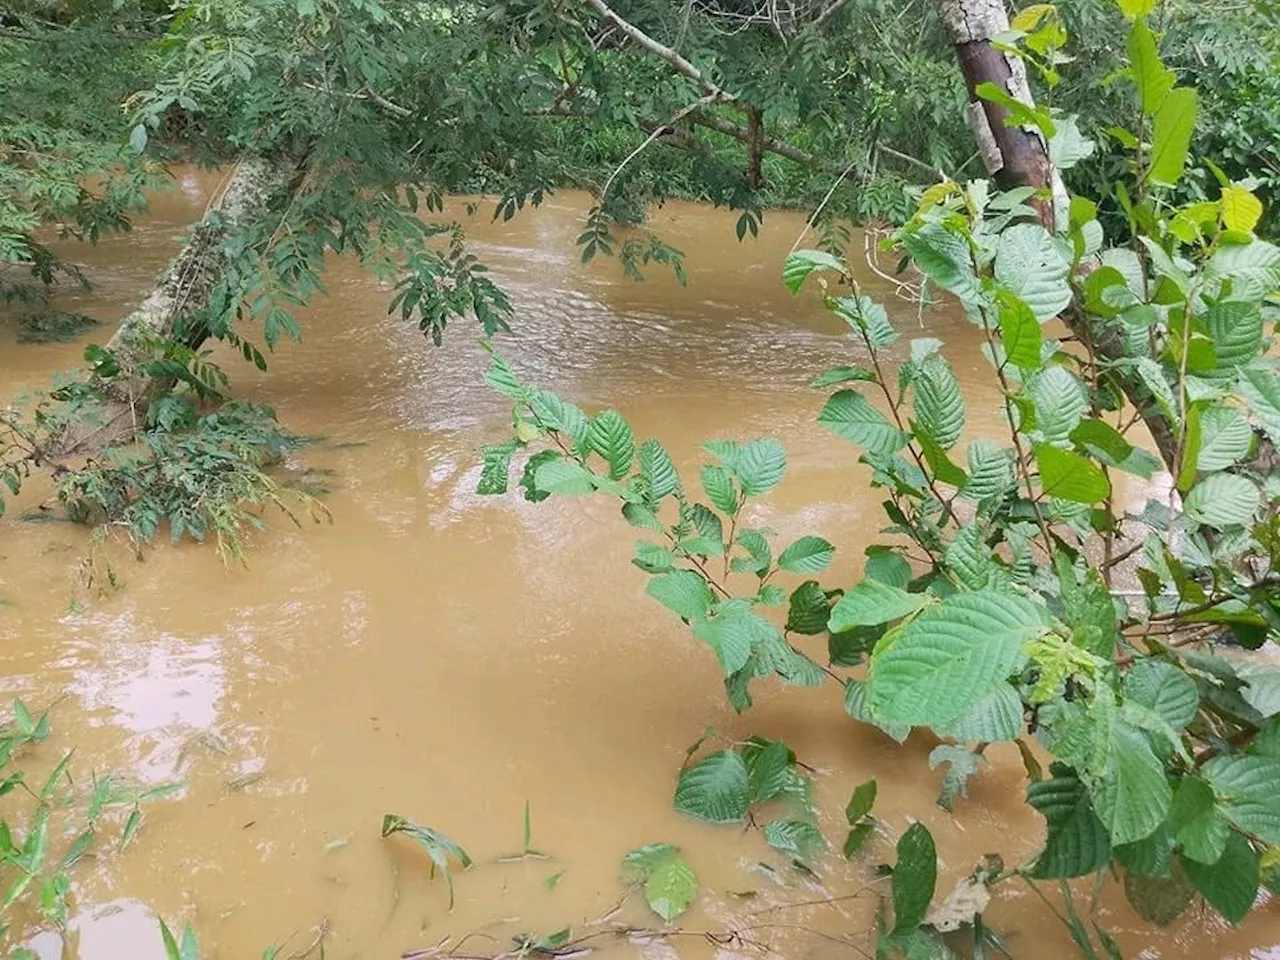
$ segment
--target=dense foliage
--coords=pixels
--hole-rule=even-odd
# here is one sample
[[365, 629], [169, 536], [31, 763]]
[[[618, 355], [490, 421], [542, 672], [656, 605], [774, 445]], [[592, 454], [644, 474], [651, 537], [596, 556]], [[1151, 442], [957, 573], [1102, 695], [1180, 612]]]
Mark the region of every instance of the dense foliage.
[[[640, 441], [616, 411], [588, 414], [517, 377], [518, 365], [496, 357], [489, 382], [514, 402], [513, 439], [485, 450], [480, 492], [505, 493], [517, 454], [526, 498], [605, 492], [644, 536], [634, 554], [651, 597], [682, 620], [723, 666], [728, 702], [743, 712], [759, 680], [837, 689], [850, 716], [902, 741], [919, 727], [941, 740], [929, 763], [944, 770], [941, 805], [958, 803], [991, 742], [1017, 743], [1027, 764], [1027, 802], [1045, 816], [1046, 845], [1030, 863], [984, 863], [946, 899], [938, 899], [935, 842], [920, 824], [903, 833], [875, 947], [882, 955], [945, 956], [944, 936], [965, 927], [978, 955], [1000, 947], [980, 917], [993, 883], [1060, 881], [1069, 929], [1086, 956], [1116, 955], [1110, 935], [1077, 914], [1066, 880], [1115, 871], [1140, 915], [1167, 924], [1199, 894], [1229, 922], [1240, 922], [1280, 861], [1280, 672], [1219, 649], [1225, 642], [1255, 650], [1280, 632], [1280, 373], [1271, 350], [1280, 284], [1280, 250], [1273, 245], [1280, 79], [1275, 12], [1264, 3], [1080, 0], [1026, 6], [999, 37], [982, 38], [1001, 64], [1025, 63], [1040, 106], [1002, 81], [956, 71], [948, 3], [869, 0], [782, 3], [519, 0], [480, 5], [368, 0], [199, 0], [181, 4], [26, 1], [0, 16], [0, 294], [32, 303], [75, 269], [48, 246], [58, 231], [89, 240], [127, 227], [160, 163], [185, 157], [228, 166], [227, 186], [148, 300], [108, 343], [87, 348], [85, 372], [1, 419], [0, 480], [14, 494], [34, 468], [55, 467], [60, 498], [75, 516], [124, 524], [139, 543], [160, 533], [216, 539], [233, 556], [261, 505], [287, 503], [270, 466], [295, 443], [266, 410], [232, 402], [203, 345], [222, 338], [261, 369], [279, 342], [302, 335], [294, 310], [322, 291], [326, 256], [346, 253], [398, 286], [389, 308], [439, 343], [449, 322], [472, 316], [487, 335], [506, 327], [511, 307], [444, 211], [448, 192], [487, 191], [507, 218], [564, 185], [588, 187], [597, 197], [579, 239], [583, 256], [617, 255], [634, 276], [655, 262], [682, 271], [680, 250], [641, 226], [648, 204], [691, 195], [738, 211], [737, 238], [752, 236], [770, 204], [807, 204], [824, 242], [788, 258], [782, 280], [794, 292], [814, 282], [827, 308], [853, 331], [855, 356], [814, 380], [831, 392], [817, 419], [860, 450], [890, 521], [854, 585], [822, 582], [837, 545], [815, 533], [783, 545], [747, 523], [747, 505], [783, 481], [787, 455], [775, 440], [711, 441], [695, 488], [656, 439]], [[900, 347], [887, 311], [862, 293], [844, 256], [848, 224], [885, 219], [906, 271], [957, 298], [982, 334], [1009, 430], [999, 437], [970, 437], [963, 394], [938, 340]], [[693, 750], [675, 785], [675, 808], [707, 822], [756, 825], [801, 870], [825, 847], [801, 763], [784, 742], [758, 738]], [[4, 824], [1, 866], [18, 870], [6, 909], [40, 878], [50, 921], [61, 923], [68, 861], [43, 880], [51, 777], [20, 840]], [[653, 910], [668, 922], [692, 904], [697, 879], [678, 849], [658, 842], [632, 851], [625, 864]], [[969, 120], [992, 108], [1064, 177], [1069, 195], [1048, 180], [1019, 184], [974, 147]], [[392, 814], [382, 834], [413, 837], [451, 885], [467, 853], [442, 833]], [[1113, 496], [1120, 473], [1148, 481], [1164, 468], [1171, 487], [1134, 515]], [[850, 799], [844, 854], [856, 857], [873, 828], [874, 782]], [[3, 759], [47, 729], [20, 710]], [[169, 956], [194, 957], [195, 935], [163, 930]], [[573, 943], [567, 933], [521, 946], [546, 951]], [[1054, 758], [1044, 771], [1031, 741]]]

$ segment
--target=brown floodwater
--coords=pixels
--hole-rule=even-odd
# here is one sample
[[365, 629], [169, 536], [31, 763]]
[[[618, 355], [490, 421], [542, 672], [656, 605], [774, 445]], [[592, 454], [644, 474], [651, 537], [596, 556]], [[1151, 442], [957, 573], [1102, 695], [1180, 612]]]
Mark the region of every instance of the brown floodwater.
[[[902, 746], [844, 717], [839, 690], [758, 686], [755, 708], [739, 718], [726, 706], [716, 659], [642, 592], [646, 576], [628, 563], [636, 536], [607, 500], [478, 498], [479, 446], [505, 436], [510, 408], [481, 382], [487, 359], [473, 325], [452, 326], [439, 350], [385, 311], [391, 294], [351, 263], [332, 263], [325, 296], [303, 315], [304, 343], [280, 345], [265, 375], [223, 354], [238, 396], [272, 404], [289, 428], [322, 438], [293, 457], [291, 466], [326, 471], [333, 522], [295, 527], [279, 515], [251, 539], [248, 569], [225, 567], [209, 546], [159, 544], [139, 561], [112, 543], [97, 552], [114, 566], [119, 588], [84, 590], [77, 571], [94, 546], [82, 528], [23, 520], [46, 490], [26, 492], [0, 524], [0, 668], [4, 697], [51, 705], [54, 733], [31, 760], [47, 767], [73, 745], [79, 781], [114, 770], [147, 785], [182, 780], [179, 796], [150, 803], [138, 838], [119, 855], [109, 842], [74, 869], [74, 907], [65, 954], [50, 932], [27, 940], [43, 959], [146, 960], [163, 957], [154, 918], [193, 924], [209, 958], [249, 958], [286, 939], [282, 958], [304, 951], [322, 928], [326, 958], [391, 958], [473, 932], [461, 952], [490, 955], [519, 930], [544, 934], [609, 914], [623, 892], [619, 861], [631, 848], [660, 841], [679, 845], [702, 881], [700, 898], [679, 925], [689, 933], [741, 931], [741, 939], [713, 942], [696, 934], [642, 943], [600, 941], [600, 955], [651, 958], [750, 957], [752, 940], [787, 958], [862, 957], [883, 885], [869, 884], [874, 863], [893, 860], [892, 841], [916, 817], [937, 837], [946, 889], [989, 852], [1015, 863], [1036, 850], [1043, 822], [1021, 802], [1025, 777], [1015, 749], [999, 744], [953, 816], [934, 806], [940, 779], [925, 760], [934, 743], [919, 734]], [[653, 224], [689, 256], [687, 289], [655, 269], [644, 285], [625, 280], [615, 262], [580, 264], [574, 245], [587, 200], [565, 193], [503, 225], [480, 215], [466, 224], [475, 249], [513, 296], [514, 332], [497, 340], [521, 375], [589, 407], [617, 406], [643, 436], [658, 435], [688, 469], [705, 438], [779, 436], [791, 456], [787, 480], [748, 512], [785, 538], [820, 531], [839, 546], [829, 583], [851, 583], [884, 518], [854, 450], [814, 424], [823, 397], [806, 385], [824, 367], [861, 359], [847, 332], [810, 298], [787, 295], [779, 267], [804, 224], [798, 215], [770, 213], [758, 241], [735, 243], [731, 215], [694, 204], [668, 203]], [[849, 791], [865, 778], [878, 779], [880, 831], [867, 854], [851, 865], [832, 853], [803, 878], [772, 855], [757, 831], [701, 826], [672, 811], [672, 787], [686, 748], [711, 725], [725, 737], [783, 737], [815, 772], [821, 826], [838, 848]], [[95, 284], [91, 293], [63, 293], [56, 305], [114, 322], [139, 298], [174, 248], [174, 235], [201, 214], [217, 176], [182, 170], [131, 234], [70, 251]], [[1280, 957], [1280, 919], [1268, 904], [1236, 930], [1198, 907], [1164, 932], [1138, 921], [1109, 880], [1095, 914], [1133, 957]], [[968, 390], [972, 430], [997, 429], [998, 404], [971, 326], [945, 305], [919, 310], [869, 273], [904, 337], [940, 337]], [[1023, 886], [1002, 885], [987, 915], [1018, 958], [1070, 957], [1070, 942], [1048, 907]], [[462, 842], [477, 864], [456, 878], [456, 908], [411, 843], [378, 838], [385, 812], [405, 814]], [[4, 325], [0, 385], [7, 396], [75, 365], [82, 344], [18, 345]], [[497, 862], [522, 847], [526, 803], [539, 859]], [[656, 923], [634, 897], [614, 919]]]

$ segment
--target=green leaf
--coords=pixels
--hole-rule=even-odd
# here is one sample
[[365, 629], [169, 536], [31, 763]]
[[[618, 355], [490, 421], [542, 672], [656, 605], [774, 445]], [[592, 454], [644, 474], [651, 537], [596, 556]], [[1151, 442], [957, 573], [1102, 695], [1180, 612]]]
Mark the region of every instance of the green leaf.
[[686, 911], [692, 904], [696, 897], [698, 886], [696, 875], [682, 857], [677, 854], [664, 860], [651, 870], [644, 884], [644, 893], [646, 901], [652, 910], [666, 921], [671, 922]]
[[1195, 682], [1181, 669], [1167, 661], [1145, 658], [1135, 663], [1125, 676], [1123, 687], [1125, 700], [1133, 701], [1155, 712], [1176, 731], [1185, 728], [1195, 716], [1199, 703], [1199, 694]]
[[1247, 366], [1264, 348], [1264, 326], [1259, 303], [1230, 300], [1210, 305], [1198, 319], [1212, 341], [1215, 366], [1205, 374], [1225, 378], [1234, 378], [1239, 367]]
[[830, 270], [844, 274], [844, 265], [840, 260], [828, 253], [817, 250], [798, 250], [787, 257], [783, 269], [783, 282], [787, 289], [794, 294], [801, 288], [808, 276], [816, 270]]
[[[1174, 86], [1175, 78], [1173, 72], [1164, 66], [1158, 55], [1155, 38], [1143, 19], [1138, 18], [1131, 29], [1128, 37], [1129, 71], [1137, 89], [1141, 108], [1146, 114], [1155, 115]], [[1120, 5], [1138, 6], [1135, 0], [1127, 0]], [[1153, 4], [1155, 0], [1140, 0], [1144, 4]]]
[[1184, 501], [1184, 510], [1188, 518], [1195, 522], [1213, 527], [1220, 530], [1234, 526], [1251, 524], [1261, 504], [1260, 492], [1254, 483], [1239, 474], [1217, 473], [1205, 478], [1193, 488]]
[[819, 573], [827, 568], [836, 549], [823, 538], [815, 536], [804, 536], [786, 548], [778, 558], [779, 569], [795, 573]]
[[898, 933], [916, 928], [924, 918], [934, 893], [937, 877], [937, 857], [933, 838], [922, 823], [916, 822], [910, 826], [897, 842], [897, 860], [891, 879], [894, 910], [894, 932]]
[[775, 820], [765, 825], [764, 834], [766, 842], [777, 850], [804, 862], [808, 861], [815, 853], [825, 847], [825, 840], [818, 828], [809, 822], [797, 820]]
[[1034, 454], [1040, 477], [1040, 484], [1044, 495], [1079, 503], [1092, 504], [1102, 501], [1110, 495], [1111, 486], [1105, 474], [1096, 464], [1078, 454], [1045, 444], [1034, 446]]
[[864, 821], [853, 826], [850, 830], [842, 847], [842, 854], [847, 859], [852, 859], [862, 848], [875, 830], [874, 822]]
[[1234, 299], [1249, 301], [1260, 300], [1280, 287], [1280, 248], [1259, 239], [1247, 244], [1225, 244], [1218, 247], [1205, 265], [1204, 275], [1207, 280], [1216, 281], [1219, 288], [1227, 279], [1231, 281], [1231, 294]]
[[848, 680], [845, 684], [844, 709], [847, 714], [857, 721], [874, 725], [895, 741], [901, 744], [907, 739], [911, 732], [911, 726], [902, 724], [884, 724], [871, 714], [867, 701], [866, 684], [859, 680]]
[[1099, 818], [1107, 828], [1113, 844], [1119, 845], [1138, 841], [1148, 836], [1162, 823], [1170, 808], [1172, 793], [1160, 762], [1141, 732], [1124, 724], [1115, 724], [1111, 732], [1108, 761], [1105, 771], [1092, 788], [1093, 804]]
[[830, 612], [830, 603], [825, 592], [816, 581], [809, 580], [803, 583], [791, 593], [786, 629], [791, 632], [808, 636], [817, 635], [826, 631]]
[[1268, 844], [1280, 846], [1280, 792], [1275, 787], [1280, 781], [1280, 759], [1270, 757], [1243, 755], [1230, 755], [1211, 758], [1200, 771], [1213, 788], [1223, 813], [1242, 830], [1255, 835]]
[[647, 876], [654, 869], [679, 854], [681, 848], [665, 843], [653, 843], [632, 850], [625, 855], [623, 859], [624, 865], [637, 871], [643, 876]]
[[671, 458], [660, 442], [654, 439], [648, 439], [640, 447], [638, 453], [641, 477], [648, 486], [650, 502], [656, 502], [679, 490], [679, 478]]
[[1227, 229], [1244, 233], [1252, 233], [1263, 215], [1264, 210], [1262, 202], [1249, 190], [1237, 184], [1233, 184], [1222, 188], [1220, 201], [1223, 223]]
[[1028, 305], [1018, 297], [1002, 290], [998, 295], [997, 300], [1001, 339], [1007, 361], [1029, 372], [1038, 370], [1042, 364], [1041, 353], [1042, 335], [1039, 321]]
[[641, 540], [637, 543], [632, 563], [640, 569], [649, 573], [663, 573], [671, 570], [675, 559], [670, 550], [648, 541]]
[[930, 769], [934, 769], [943, 764], [947, 764], [948, 769], [944, 774], [943, 781], [937, 803], [942, 809], [953, 813], [956, 797], [967, 797], [967, 783], [969, 778], [977, 775], [985, 761], [981, 754], [974, 753], [965, 747], [951, 744], [942, 744], [932, 750], [928, 759]]
[[747, 768], [741, 756], [734, 751], [719, 751], [708, 756], [693, 767], [682, 772], [676, 788], [674, 806], [677, 811], [711, 823], [734, 823], [744, 821], [749, 805], [749, 781]]
[[992, 688], [950, 726], [937, 732], [961, 742], [996, 742], [1016, 740], [1021, 735], [1023, 716], [1023, 703], [1017, 691], [1007, 683], [1001, 683]]
[[1164, 823], [1157, 830], [1142, 840], [1113, 848], [1113, 856], [1131, 872], [1146, 876], [1167, 877], [1171, 875], [1172, 854], [1174, 842], [1171, 832]]
[[894, 587], [906, 588], [912, 577], [910, 564], [904, 557], [889, 548], [873, 545], [865, 550], [867, 558], [863, 572], [867, 579], [876, 580]]
[[853, 792], [845, 811], [848, 824], [853, 827], [864, 817], [869, 815], [874, 805], [877, 793], [877, 783], [873, 778], [859, 785]]
[[701, 469], [701, 482], [708, 498], [716, 508], [731, 516], [736, 514], [740, 506], [737, 492], [734, 488], [732, 476], [729, 470], [722, 466], [704, 465]]
[[954, 595], [940, 605], [926, 609], [900, 632], [894, 642], [881, 644], [873, 654], [867, 682], [867, 695], [873, 714], [882, 722], [945, 727], [958, 719], [994, 686], [1015, 672], [1025, 661], [1024, 644], [1042, 635], [1048, 627], [1047, 611], [1020, 596], [989, 590]]
[[767, 802], [780, 796], [790, 783], [796, 756], [784, 742], [753, 737], [741, 750], [748, 774], [748, 789], [751, 802], [760, 803]]
[[534, 483], [537, 490], [547, 494], [584, 494], [594, 492], [596, 488], [594, 473], [574, 461], [562, 459], [556, 459], [544, 462], [537, 466], [534, 475]]
[[731, 569], [735, 572], [752, 572], [762, 577], [766, 575], [772, 563], [772, 553], [769, 542], [762, 532], [752, 529], [744, 529], [737, 534], [736, 543], [748, 552], [748, 557], [734, 559], [731, 564]]
[[476, 492], [480, 495], [506, 494], [511, 457], [520, 445], [514, 439], [503, 444], [482, 447], [483, 465]]
[[679, 570], [657, 576], [647, 584], [646, 593], [683, 619], [694, 621], [703, 619], [709, 614], [713, 598], [709, 587], [701, 576], [691, 571]]
[[1144, 16], [1154, 11], [1160, 0], [1118, 0], [1119, 4], [1126, 18], [1132, 21], [1139, 17]]
[[844, 594], [832, 609], [827, 628], [833, 633], [841, 633], [859, 626], [873, 626], [902, 618], [919, 610], [929, 603], [930, 597], [925, 594], [913, 594], [876, 580], [864, 579]]
[[762, 644], [766, 644], [777, 637], [777, 628], [751, 608], [749, 601], [742, 599], [733, 599], [722, 604], [713, 618], [695, 622], [693, 631], [695, 636], [707, 643], [715, 652], [726, 674], [731, 675], [745, 666], [755, 648]]
[[971, 265], [969, 241], [937, 223], [925, 223], [915, 231], [906, 233], [902, 238], [902, 244], [912, 258], [917, 268], [939, 286], [955, 295], [964, 303], [976, 302], [979, 291], [978, 282]]
[[1056, 130], [1048, 144], [1050, 161], [1059, 170], [1069, 169], [1093, 154], [1096, 148], [1096, 142], [1084, 136], [1080, 130], [1076, 117], [1068, 116], [1057, 120]]
[[1161, 461], [1146, 451], [1132, 445], [1110, 424], [1098, 419], [1085, 419], [1071, 431], [1070, 438], [1073, 443], [1108, 466], [1134, 474], [1149, 480], [1162, 465]]
[[961, 489], [960, 494], [966, 501], [977, 502], [1003, 494], [1013, 486], [1014, 480], [1012, 456], [988, 439], [977, 439], [970, 444], [967, 452], [968, 480]]
[[893, 426], [887, 419], [860, 394], [849, 389], [832, 394], [819, 415], [818, 421], [838, 436], [864, 446], [870, 453], [886, 455], [892, 454], [905, 445], [909, 439], [907, 434]]
[[546, 390], [535, 390], [530, 395], [528, 401], [530, 409], [543, 427], [563, 434], [570, 438], [579, 453], [585, 453], [589, 451], [588, 442], [590, 427], [589, 422], [582, 410], [575, 405]]
[[1069, 265], [1059, 252], [1050, 234], [1039, 224], [1022, 222], [1008, 227], [999, 237], [994, 265], [995, 277], [999, 288], [1020, 298], [1039, 321], [1044, 322], [1057, 316], [1071, 302], [1072, 292], [1067, 279]]
[[1230, 829], [1228, 821], [1218, 808], [1213, 790], [1205, 781], [1195, 777], [1184, 777], [1175, 790], [1169, 815], [1169, 827], [1181, 849], [1184, 857], [1207, 864], [1216, 863], [1222, 855]]
[[141, 154], [146, 148], [148, 141], [148, 132], [144, 124], [138, 123], [132, 128], [129, 139], [129, 146], [135, 152]]
[[1238, 385], [1240, 393], [1246, 398], [1261, 427], [1274, 442], [1280, 444], [1280, 377], [1272, 370], [1255, 366], [1242, 370]]
[[810, 386], [814, 388], [821, 388], [845, 382], [875, 382], [877, 378], [875, 372], [866, 368], [843, 365], [830, 368], [811, 382]]
[[1176, 185], [1183, 173], [1195, 124], [1197, 109], [1197, 94], [1194, 88], [1182, 87], [1171, 90], [1161, 103], [1154, 116], [1152, 151], [1147, 173], [1148, 179], [1154, 182], [1170, 186]]
[[968, 475], [951, 460], [942, 446], [934, 439], [932, 435], [913, 420], [910, 424], [915, 435], [920, 444], [925, 460], [933, 474], [939, 481], [957, 488], [963, 487], [968, 482]]
[[1196, 459], [1196, 469], [1206, 472], [1225, 470], [1243, 459], [1248, 455], [1253, 443], [1253, 432], [1247, 420], [1236, 408], [1213, 403], [1201, 412], [1200, 419], [1201, 441]]
[[917, 364], [913, 382], [915, 394], [914, 407], [918, 424], [930, 438], [945, 450], [954, 446], [963, 431], [965, 420], [965, 405], [959, 384], [950, 365], [940, 354], [932, 353]]
[[1027, 391], [1035, 406], [1036, 426], [1048, 444], [1063, 445], [1080, 423], [1088, 405], [1087, 391], [1082, 383], [1062, 366], [1052, 366], [1035, 375], [1028, 384]]
[[1241, 922], [1251, 909], [1257, 896], [1260, 880], [1260, 867], [1259, 856], [1247, 839], [1238, 833], [1229, 832], [1222, 856], [1214, 864], [1205, 864], [1192, 859], [1184, 859], [1182, 865], [1187, 877], [1195, 888], [1215, 910], [1233, 925]]
[[750, 442], [743, 447], [734, 465], [744, 495], [751, 496], [762, 495], [775, 487], [782, 479], [786, 466], [786, 453], [776, 440], [765, 438]]
[[1032, 876], [1043, 879], [1068, 879], [1094, 873], [1110, 861], [1110, 841], [1105, 827], [1095, 814], [1085, 785], [1065, 765], [1055, 764], [1052, 769], [1053, 777], [1028, 784], [1026, 801], [1043, 815], [1048, 827], [1045, 847], [1036, 859]]
[[631, 471], [635, 450], [635, 441], [631, 428], [621, 414], [614, 410], [604, 410], [591, 419], [587, 440], [590, 449], [602, 457], [608, 465], [610, 479], [617, 481], [626, 477]]

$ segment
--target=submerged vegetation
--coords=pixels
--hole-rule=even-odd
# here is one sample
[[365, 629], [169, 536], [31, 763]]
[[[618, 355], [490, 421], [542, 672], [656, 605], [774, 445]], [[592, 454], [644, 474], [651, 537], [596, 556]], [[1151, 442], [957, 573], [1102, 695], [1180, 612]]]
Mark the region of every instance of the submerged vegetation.
[[[835, 691], [850, 718], [901, 742], [918, 729], [939, 741], [927, 762], [942, 773], [939, 806], [956, 808], [993, 742], [1015, 744], [1026, 765], [1026, 800], [1045, 820], [1044, 847], [1022, 864], [991, 856], [942, 898], [933, 836], [918, 822], [900, 835], [871, 951], [883, 957], [993, 956], [1006, 950], [981, 917], [996, 884], [1051, 885], [1082, 956], [1118, 957], [1119, 949], [1070, 882], [1114, 878], [1144, 920], [1167, 925], [1199, 897], [1231, 924], [1245, 919], [1263, 887], [1280, 887], [1280, 670], [1242, 656], [1280, 637], [1280, 372], [1272, 348], [1280, 302], [1280, 249], [1273, 244], [1280, 187], [1280, 15], [1269, 4], [1088, 0], [1026, 5], [1009, 20], [1001, 3], [854, 0], [670, 5], [644, 0], [509, 0], [489, 5], [320, 0], [21, 2], [0, 23], [0, 295], [28, 311], [81, 273], [50, 239], [125, 231], [166, 161], [188, 156], [226, 167], [224, 186], [151, 293], [106, 342], [85, 348], [86, 367], [0, 419], [0, 475], [9, 496], [46, 469], [68, 514], [146, 545], [160, 535], [210, 541], [237, 560], [264, 507], [324, 509], [272, 470], [299, 443], [266, 408], [234, 400], [206, 347], [221, 339], [261, 371], [281, 342], [302, 337], [297, 311], [322, 292], [326, 257], [347, 254], [397, 289], [387, 307], [436, 343], [464, 317], [492, 336], [519, 318], [444, 209], [449, 192], [485, 191], [507, 219], [563, 186], [587, 187], [596, 197], [578, 240], [583, 260], [615, 255], [633, 277], [665, 265], [683, 279], [682, 252], [643, 223], [650, 204], [685, 195], [735, 210], [737, 240], [754, 237], [769, 206], [805, 205], [819, 242], [786, 258], [781, 281], [795, 294], [807, 286], [853, 335], [850, 362], [818, 374], [819, 423], [858, 450], [888, 519], [855, 584], [823, 582], [838, 545], [816, 532], [786, 544], [748, 522], [748, 505], [783, 482], [788, 458], [777, 440], [711, 440], [695, 486], [657, 439], [640, 439], [617, 411], [587, 412], [519, 377], [520, 362], [495, 353], [488, 383], [513, 402], [512, 438], [484, 450], [479, 493], [505, 494], [518, 456], [527, 500], [604, 493], [642, 535], [633, 557], [653, 600], [680, 619], [721, 664], [728, 703], [745, 713], [759, 681]], [[748, 825], [802, 874], [827, 851], [805, 766], [785, 742], [754, 737], [691, 751], [674, 787], [674, 809], [704, 823]], [[36, 791], [17, 770], [0, 779], [0, 795], [33, 801], [24, 818], [0, 820], [1, 914], [29, 899], [44, 922], [65, 927], [71, 868], [97, 836], [104, 810], [127, 807], [120, 846], [136, 832], [142, 793], [100, 779], [87, 795], [66, 777], [69, 755]], [[901, 346], [887, 310], [864, 293], [846, 256], [851, 224], [880, 222], [903, 289], [945, 291], [980, 332], [1007, 428], [998, 436], [971, 436], [964, 394], [939, 339]], [[623, 868], [656, 916], [670, 924], [695, 902], [698, 878], [680, 849], [658, 841], [628, 853]], [[380, 834], [412, 837], [449, 890], [472, 857], [443, 832], [388, 814]], [[604, 933], [564, 931], [525, 938], [496, 956], [575, 955]], [[848, 801], [843, 856], [863, 857], [878, 786], [868, 781]], [[49, 731], [20, 703], [0, 738], [0, 770]], [[51, 812], [87, 803], [66, 854], [53, 864]], [[1116, 495], [1123, 474], [1148, 482], [1161, 473], [1169, 488], [1127, 512]], [[161, 927], [169, 957], [193, 960], [197, 935]], [[65, 327], [49, 312], [32, 329]]]

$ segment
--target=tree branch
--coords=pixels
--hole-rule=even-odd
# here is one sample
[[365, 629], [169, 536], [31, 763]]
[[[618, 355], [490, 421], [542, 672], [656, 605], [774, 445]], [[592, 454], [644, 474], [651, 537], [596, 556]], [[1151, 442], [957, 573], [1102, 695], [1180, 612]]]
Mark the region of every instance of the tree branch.
[[708, 79], [698, 67], [674, 50], [651, 37], [638, 27], [623, 18], [602, 0], [587, 0], [588, 4], [604, 19], [642, 47], [669, 63], [677, 72], [699, 83], [705, 94], [721, 101], [732, 101], [736, 99]]

